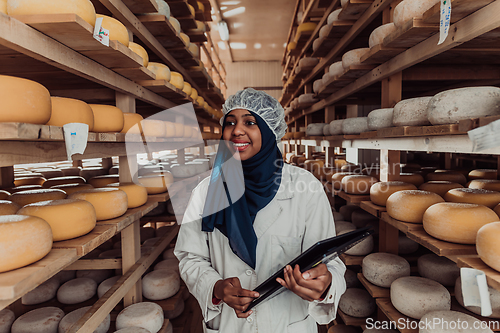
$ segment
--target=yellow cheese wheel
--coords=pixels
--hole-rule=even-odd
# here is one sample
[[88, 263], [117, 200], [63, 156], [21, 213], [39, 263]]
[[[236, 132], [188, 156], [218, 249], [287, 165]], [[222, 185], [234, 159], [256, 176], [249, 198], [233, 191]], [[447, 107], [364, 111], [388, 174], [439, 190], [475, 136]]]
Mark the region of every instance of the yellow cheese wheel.
[[0, 13], [7, 14], [7, 0], [0, 0]]
[[92, 185], [88, 184], [62, 184], [64, 185], [59, 185], [51, 187], [53, 189], [58, 189], [64, 191], [68, 196], [72, 194], [73, 193], [88, 189], [92, 189], [93, 187]]
[[24, 177], [18, 178], [14, 180], [14, 184], [17, 188], [17, 186], [32, 185], [43, 185], [44, 183], [47, 179], [43, 177], [39, 176], [32, 176], [30, 177]]
[[180, 36], [182, 40], [185, 45], [185, 46], [189, 46], [190, 42], [190, 40], [189, 36], [184, 33], [182, 33], [181, 31]]
[[193, 43], [189, 43], [188, 48], [191, 53], [192, 53], [195, 58], [199, 58], [200, 54], [200, 50], [199, 46]]
[[22, 0], [7, 0], [7, 11], [9, 15], [28, 15], [51, 14], [65, 14], [72, 13], [79, 16], [93, 27], [95, 26], [96, 14], [93, 4], [90, 0], [58, 0], [44, 1]]
[[173, 177], [171, 173], [167, 171], [163, 171], [161, 175], [151, 175], [139, 177], [139, 181], [140, 185], [144, 186], [149, 194], [155, 194], [162, 193], [167, 191], [167, 187], [173, 183]]
[[469, 180], [482, 179], [492, 179], [496, 180], [497, 178], [497, 170], [495, 169], [477, 169], [469, 172], [468, 176]]
[[22, 186], [18, 186], [10, 188], [8, 190], [11, 194], [14, 193], [27, 190], [37, 189], [41, 189], [44, 188], [40, 185], [20, 185]]
[[317, 25], [316, 23], [308, 22], [307, 23], [303, 23], [298, 26], [297, 29], [297, 34], [308, 31], [313, 31], [315, 30]]
[[480, 228], [477, 234], [476, 243], [476, 247], [479, 257], [489, 266], [498, 271], [500, 271], [500, 247], [498, 246], [498, 242], [500, 238], [500, 222], [493, 222], [485, 225]]
[[134, 52], [140, 56], [143, 60], [143, 66], [146, 67], [148, 66], [149, 61], [149, 57], [147, 51], [142, 46], [138, 44], [133, 42], [129, 42], [129, 48]]
[[342, 159], [335, 159], [334, 162], [334, 166], [337, 168], [341, 169], [342, 167], [343, 166], [347, 164], [347, 161]]
[[105, 187], [106, 186], [114, 183], [119, 182], [119, 175], [99, 175], [101, 176], [96, 176], [91, 179], [87, 182], [95, 188]]
[[294, 41], [292, 41], [288, 43], [287, 48], [287, 49], [289, 52], [295, 49], [297, 45], [298, 44]]
[[37, 202], [51, 200], [56, 200], [65, 199], [67, 196], [65, 192], [61, 190], [55, 189], [37, 189], [33, 190], [29, 190], [17, 192], [13, 194], [7, 199], [21, 206], [25, 206], [25, 205]]
[[183, 137], [184, 135], [184, 125], [179, 123], [174, 123], [175, 129], [175, 137]]
[[55, 169], [48, 169], [44, 170], [38, 170], [38, 172], [42, 174], [46, 179], [58, 177], [63, 177], [64, 175], [61, 170]]
[[195, 16], [195, 10], [193, 6], [189, 4], [188, 3], [188, 7], [190, 12], [192, 16]]
[[9, 197], [11, 193], [8, 193], [10, 192], [4, 190], [0, 190], [0, 200], [4, 200], [8, 198]]
[[203, 105], [204, 101], [204, 98], [202, 96], [198, 96], [196, 100], [196, 101], [198, 104], [199, 105]]
[[406, 190], [416, 190], [417, 188], [415, 185], [408, 183], [397, 181], [391, 181], [389, 182], [379, 182], [373, 185], [370, 189], [370, 200], [375, 204], [381, 206], [386, 206], [387, 200], [391, 194], [399, 191]]
[[124, 214], [127, 210], [128, 202], [126, 193], [121, 190], [113, 188], [99, 188], [95, 189], [84, 190], [74, 193], [69, 196], [69, 199], [76, 199], [85, 200], [91, 203], [95, 208], [97, 221], [106, 220], [116, 218]]
[[143, 132], [145, 136], [158, 137], [164, 137], [165, 135], [165, 124], [163, 121], [159, 120], [150, 119], [146, 119], [142, 121], [141, 120], [141, 125]]
[[192, 88], [191, 91], [190, 97], [194, 100], [196, 100], [198, 97], [198, 93], [196, 89]]
[[122, 130], [121, 133], [125, 133], [129, 132], [131, 133], [140, 134], [140, 123], [143, 119], [143, 118], [140, 114], [134, 113], [123, 113], [124, 119], [124, 125]]
[[7, 200], [0, 200], [0, 215], [11, 215], [16, 214], [19, 209], [22, 209], [20, 208], [22, 207], [17, 204]]
[[65, 167], [60, 169], [63, 174], [63, 176], [79, 176], [81, 168], [82, 167]]
[[165, 121], [165, 137], [175, 137], [176, 135], [176, 128], [175, 123], [167, 121]]
[[197, 28], [193, 30], [201, 32], [206, 32], [206, 27], [204, 23], [204, 22], [198, 20], [194, 21], [196, 22]]
[[182, 90], [184, 87], [184, 81], [183, 77], [180, 73], [176, 72], [171, 72], [171, 76], [170, 83], [176, 87], [177, 88]]
[[49, 224], [42, 219], [36, 217], [19, 215], [6, 215], [0, 217], [0, 259], [0, 272], [4, 272], [26, 266], [39, 260], [49, 253], [52, 247], [52, 231]]
[[470, 188], [477, 189], [482, 189], [494, 191], [500, 191], [500, 180], [492, 179], [475, 179], [470, 182], [468, 187]]
[[171, 77], [171, 72], [168, 66], [165, 65], [161, 63], [153, 62], [149, 62], [147, 69], [154, 73], [156, 76], [156, 80], [161, 80], [170, 81]]
[[109, 30], [109, 39], [118, 41], [124, 45], [128, 47], [129, 45], [129, 36], [127, 28], [119, 21], [116, 19], [105, 15], [97, 14], [97, 18], [103, 18], [102, 25], [103, 28]]
[[444, 171], [442, 172], [438, 172], [428, 173], [426, 177], [427, 181], [448, 181], [458, 183], [464, 185], [465, 185], [467, 181], [465, 176], [462, 173], [450, 171]]
[[45, 124], [51, 118], [51, 100], [49, 91], [42, 85], [36, 82], [30, 80], [4, 75], [0, 75], [0, 99], [3, 103], [0, 103], [0, 122], [20, 122], [38, 124]]
[[342, 179], [341, 184], [342, 182], [342, 190], [349, 194], [357, 194], [355, 195], [370, 194], [370, 189], [372, 185], [379, 181], [375, 178], [370, 176], [364, 175], [348, 175]]
[[92, 131], [102, 133], [110, 132], [114, 133], [122, 131], [124, 124], [124, 118], [123, 113], [118, 107], [109, 105], [90, 104], [94, 115], [94, 127]]
[[178, 20], [172, 16], [169, 19], [170, 24], [171, 24], [176, 32], [176, 33], [180, 33], [181, 29], [180, 24]]
[[52, 111], [50, 119], [46, 124], [56, 126], [62, 126], [69, 123], [83, 123], [89, 125], [89, 131], [92, 131], [94, 126], [94, 117], [92, 110], [88, 104], [82, 101], [76, 99], [57, 97], [51, 97], [52, 105]]
[[209, 107], [209, 104], [205, 101], [203, 104], [203, 108], [208, 111]]
[[42, 184], [44, 188], [51, 188], [54, 186], [66, 184], [82, 184], [86, 183], [85, 179], [83, 177], [77, 176], [64, 176], [66, 177], [61, 177], [51, 178]]
[[464, 244], [475, 244], [478, 230], [486, 224], [499, 221], [497, 214], [489, 208], [483, 205], [464, 203], [447, 203], [439, 203], [432, 206], [427, 209], [423, 217], [423, 227], [428, 234], [438, 239], [450, 242]]
[[187, 138], [191, 138], [193, 133], [193, 127], [188, 125], [184, 125], [183, 136], [183, 137]]
[[315, 170], [323, 168], [325, 161], [323, 160], [306, 160], [304, 163], [304, 168], [309, 171], [314, 172]]
[[415, 173], [401, 173], [398, 180], [403, 182], [410, 183], [418, 187], [424, 183], [424, 178], [421, 174]]
[[433, 205], [444, 202], [444, 199], [435, 193], [418, 190], [404, 190], [393, 193], [389, 197], [386, 203], [387, 213], [393, 218], [401, 221], [415, 223], [421, 223], [426, 210]]
[[470, 203], [484, 205], [492, 209], [500, 203], [500, 192], [481, 189], [463, 188], [458, 188], [456, 189], [451, 189], [444, 195], [444, 199], [449, 202], [466, 203]]
[[182, 91], [187, 94], [186, 95], [190, 96], [191, 94], [192, 89], [191, 85], [187, 82], [184, 82], [184, 86], [182, 90]]
[[205, 8], [203, 3], [199, 1], [197, 1], [197, 3], [199, 10], [201, 10], [203, 13], [205, 10]]
[[318, 179], [319, 179], [323, 181], [331, 182], [332, 176], [336, 173], [340, 172], [340, 170], [336, 168], [323, 166], [324, 167], [314, 169], [313, 171], [313, 175]]
[[117, 188], [123, 191], [127, 194], [128, 206], [129, 209], [138, 207], [143, 205], [147, 202], [148, 196], [147, 189], [143, 186], [133, 183], [114, 183], [106, 186], [110, 187]]
[[44, 201], [31, 204], [25, 206], [19, 210], [18, 214], [38, 217], [46, 221], [51, 227], [53, 235], [53, 241], [60, 241], [79, 237], [88, 233], [93, 230], [96, 224], [96, 213], [94, 207], [89, 202], [82, 200], [65, 199], [59, 200]]
[[348, 172], [338, 172], [334, 174], [333, 173], [331, 180], [332, 184], [334, 189], [339, 190], [343, 189], [342, 184], [342, 182], [343, 178], [351, 175], [355, 175], [354, 173]]
[[419, 190], [427, 191], [435, 193], [443, 197], [449, 190], [457, 188], [462, 188], [464, 187], [460, 184], [456, 183], [447, 181], [429, 181], [419, 186]]
[[344, 172], [361, 173], [362, 169], [363, 168], [359, 165], [349, 163], [347, 164], [346, 164], [341, 167], [341, 171]]

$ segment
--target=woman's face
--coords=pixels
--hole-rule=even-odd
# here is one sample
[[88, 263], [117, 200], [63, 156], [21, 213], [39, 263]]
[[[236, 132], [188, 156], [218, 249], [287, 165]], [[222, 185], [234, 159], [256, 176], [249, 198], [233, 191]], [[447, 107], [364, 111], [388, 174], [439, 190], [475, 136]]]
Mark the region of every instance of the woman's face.
[[[236, 109], [227, 114], [225, 120], [225, 127], [223, 133], [223, 139], [231, 142], [235, 150], [239, 152], [239, 157], [241, 161], [247, 160], [257, 154], [260, 150], [262, 146], [262, 140], [261, 133], [255, 118], [248, 110], [240, 109]], [[236, 153], [235, 157], [238, 156]]]

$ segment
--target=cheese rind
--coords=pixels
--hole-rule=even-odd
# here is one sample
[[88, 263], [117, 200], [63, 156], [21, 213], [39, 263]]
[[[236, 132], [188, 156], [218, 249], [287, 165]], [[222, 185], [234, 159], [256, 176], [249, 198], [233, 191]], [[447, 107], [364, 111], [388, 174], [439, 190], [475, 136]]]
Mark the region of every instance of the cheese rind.
[[149, 70], [155, 74], [156, 76], [156, 80], [161, 80], [170, 81], [171, 77], [171, 72], [169, 68], [169, 67], [164, 64], [155, 62], [149, 62], [147, 68]]
[[97, 221], [106, 220], [118, 217], [124, 214], [127, 210], [128, 202], [126, 193], [118, 189], [110, 188], [99, 188], [95, 189], [85, 190], [71, 194], [68, 199], [76, 199], [85, 200], [91, 203], [95, 209]]
[[496, 222], [487, 224], [480, 228], [477, 233], [476, 242], [476, 248], [479, 256], [487, 265], [500, 272], [500, 250], [498, 244], [500, 233], [500, 223]]
[[359, 48], [361, 49], [356, 49], [346, 52], [342, 57], [342, 62], [344, 69], [348, 69], [350, 67], [355, 65], [359, 65], [361, 62], [361, 57], [371, 50], [368, 48]]
[[393, 125], [392, 121], [393, 117], [393, 108], [386, 108], [374, 110], [369, 113], [367, 117], [367, 121], [368, 129], [373, 131], [385, 128], [392, 127]]
[[168, 188], [173, 182], [173, 177], [171, 173], [165, 170], [161, 175], [153, 176], [147, 176], [139, 177], [139, 184], [145, 187], [149, 195], [150, 194], [157, 194], [161, 193], [166, 192]]
[[148, 196], [147, 189], [143, 186], [133, 183], [114, 183], [106, 186], [117, 188], [123, 191], [127, 194], [128, 206], [129, 209], [138, 207], [143, 205], [148, 201]]
[[[454, 287], [455, 295], [454, 295], [459, 304], [468, 310], [478, 315], [482, 315], [480, 307], [476, 306], [465, 306], [462, 291], [462, 285], [460, 276], [458, 276], [454, 282]], [[497, 290], [491, 287], [488, 287], [489, 294], [489, 298], [492, 310], [492, 314], [486, 317], [493, 318], [500, 318], [500, 291]]]
[[454, 262], [445, 257], [440, 257], [435, 254], [431, 253], [423, 255], [418, 258], [418, 271], [421, 276], [435, 281], [447, 287], [454, 287], [456, 279], [460, 276], [460, 270]]
[[413, 223], [422, 223], [424, 214], [428, 208], [436, 204], [444, 202], [443, 198], [436, 194], [431, 192], [416, 190], [404, 190], [393, 193], [389, 197], [386, 204], [387, 212], [392, 218], [402, 221]]
[[488, 207], [492, 209], [496, 207], [500, 202], [500, 192], [481, 189], [465, 188], [458, 188], [449, 190], [444, 196], [444, 199], [449, 202], [465, 203], [469, 203], [483, 205]]
[[176, 87], [177, 88], [181, 90], [184, 88], [184, 81], [183, 77], [180, 73], [176, 72], [171, 72], [171, 74], [170, 83]]
[[388, 199], [390, 195], [396, 192], [404, 190], [415, 190], [418, 188], [412, 184], [399, 181], [391, 181], [389, 182], [379, 182], [372, 185], [370, 189], [370, 199], [374, 204], [385, 207]]
[[419, 98], [406, 99], [399, 102], [394, 106], [393, 119], [393, 126], [420, 126], [431, 125], [427, 117], [427, 106], [432, 97], [421, 97]]
[[180, 278], [178, 272], [172, 270], [162, 269], [160, 270], [155, 270], [145, 275], [142, 280], [142, 288], [144, 297], [150, 300], [161, 300], [169, 298], [175, 295], [179, 291], [180, 287]]
[[164, 319], [163, 309], [157, 304], [150, 302], [141, 302], [128, 306], [119, 313], [116, 319], [116, 328], [119, 330], [128, 327], [140, 327], [146, 329], [152, 333], [157, 333], [163, 325]]
[[109, 105], [90, 104], [94, 117], [94, 123], [93, 132], [100, 132], [104, 133], [109, 132], [116, 133], [121, 132], [124, 126], [124, 119], [123, 112], [117, 107]]
[[401, 277], [410, 276], [410, 265], [407, 260], [394, 254], [384, 253], [372, 253], [363, 258], [362, 265], [363, 276], [370, 282], [380, 287], [389, 288], [394, 281]]
[[13, 215], [17, 213], [21, 208], [22, 207], [17, 204], [7, 200], [0, 200], [0, 215]]
[[55, 126], [63, 126], [69, 123], [83, 123], [89, 125], [89, 131], [93, 131], [94, 125], [94, 115], [90, 106], [86, 103], [80, 100], [60, 97], [51, 97], [52, 108], [51, 117], [45, 124]]
[[73, 193], [88, 189], [92, 189], [93, 187], [92, 185], [88, 184], [66, 184], [62, 185], [59, 185], [51, 187], [51, 189], [58, 189], [64, 191], [68, 196], [72, 194]]
[[67, 184], [85, 184], [86, 182], [84, 178], [79, 176], [63, 176], [65, 177], [61, 177], [51, 178], [44, 182], [42, 186], [45, 188], [51, 188], [54, 186], [62, 185]]
[[[66, 333], [87, 311], [92, 307], [88, 306], [86, 307], [80, 308], [69, 313], [62, 319], [59, 325], [59, 333]], [[109, 331], [110, 325], [110, 315], [108, 314], [101, 324], [92, 332], [95, 333], [105, 333]]]
[[464, 187], [460, 184], [456, 183], [447, 181], [429, 181], [419, 186], [419, 190], [427, 191], [435, 193], [443, 197], [449, 190], [457, 188], [462, 188]]
[[377, 45], [382, 44], [385, 37], [386, 37], [395, 31], [396, 31], [396, 27], [394, 23], [392, 22], [391, 22], [378, 27], [378, 28], [374, 29], [370, 35], [369, 40], [369, 47], [370, 49], [376, 46]]
[[[433, 311], [425, 314], [421, 319], [422, 322], [427, 323], [438, 323], [435, 325], [422, 325], [422, 327], [419, 331], [419, 333], [456, 333], [461, 331], [463, 332], [486, 333], [493, 333], [492, 330], [484, 326], [485, 322], [479, 320], [468, 314], [456, 311]], [[465, 330], [461, 330], [464, 327], [470, 328]]]
[[124, 121], [124, 125], [122, 131], [121, 129], [121, 133], [126, 133], [130, 131], [130, 133], [140, 134], [140, 129], [139, 125], [143, 118], [140, 114], [134, 113], [123, 113]]
[[364, 318], [370, 315], [375, 311], [376, 307], [375, 301], [365, 289], [355, 288], [348, 288], [345, 292], [341, 297], [338, 306], [341, 311], [350, 316], [357, 318]]
[[89, 278], [77, 278], [66, 282], [58, 289], [57, 294], [57, 298], [60, 303], [67, 304], [77, 304], [88, 300], [92, 298], [96, 293], [97, 287], [97, 283], [93, 280]]
[[0, 310], [0, 333], [10, 333], [12, 324], [15, 320], [15, 316], [14, 312], [6, 308], [7, 309]]
[[97, 18], [103, 18], [102, 25], [103, 28], [109, 30], [109, 40], [116, 40], [118, 41], [127, 47], [129, 46], [129, 36], [127, 28], [119, 21], [116, 19], [105, 15], [97, 14]]
[[342, 179], [342, 188], [346, 193], [351, 194], [358, 194], [356, 195], [368, 194], [370, 193], [370, 189], [372, 185], [378, 182], [378, 179], [370, 176], [364, 175], [348, 175]]
[[57, 332], [58, 326], [60, 322], [64, 316], [64, 312], [60, 309], [56, 307], [43, 307], [28, 312], [22, 315], [14, 321], [11, 329], [11, 333], [25, 333], [29, 332], [46, 333], [50, 333]]
[[360, 134], [360, 133], [369, 131], [368, 126], [368, 118], [366, 117], [358, 117], [356, 118], [350, 118], [344, 119], [341, 126], [342, 126], [342, 133], [345, 134]]
[[21, 207], [29, 204], [39, 202], [41, 201], [66, 199], [67, 195], [64, 191], [56, 189], [35, 189], [33, 190], [29, 190], [17, 192], [12, 194], [8, 199], [9, 200], [21, 206]]
[[106, 186], [115, 183], [119, 181], [119, 175], [99, 175], [101, 176], [96, 176], [89, 179], [88, 183], [94, 187], [95, 188], [105, 187]]
[[143, 60], [143, 66], [146, 67], [148, 66], [149, 61], [149, 57], [147, 51], [142, 46], [138, 44], [133, 42], [129, 42], [129, 48], [134, 52], [140, 56]]
[[57, 277], [53, 277], [40, 285], [31, 291], [22, 296], [22, 305], [34, 305], [46, 302], [54, 298], [60, 285], [60, 281]]

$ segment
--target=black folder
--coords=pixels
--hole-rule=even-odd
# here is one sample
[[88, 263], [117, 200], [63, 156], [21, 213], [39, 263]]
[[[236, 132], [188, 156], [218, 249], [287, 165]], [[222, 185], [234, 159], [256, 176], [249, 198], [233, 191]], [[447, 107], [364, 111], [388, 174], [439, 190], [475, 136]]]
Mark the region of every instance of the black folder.
[[259, 297], [253, 300], [244, 312], [246, 312], [281, 291], [285, 288], [276, 281], [277, 277], [284, 279], [283, 269], [289, 264], [293, 269], [298, 264], [302, 273], [322, 263], [327, 263], [357, 244], [374, 232], [370, 227], [366, 227], [334, 237], [319, 241], [290, 262], [253, 290], [259, 293]]

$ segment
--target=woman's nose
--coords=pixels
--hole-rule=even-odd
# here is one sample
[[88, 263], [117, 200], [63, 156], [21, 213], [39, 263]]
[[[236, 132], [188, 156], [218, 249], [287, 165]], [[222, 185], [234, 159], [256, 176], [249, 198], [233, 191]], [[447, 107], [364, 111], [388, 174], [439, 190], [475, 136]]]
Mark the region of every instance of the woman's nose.
[[243, 126], [239, 121], [235, 126], [233, 130], [233, 135], [237, 136], [244, 135], [245, 133]]

